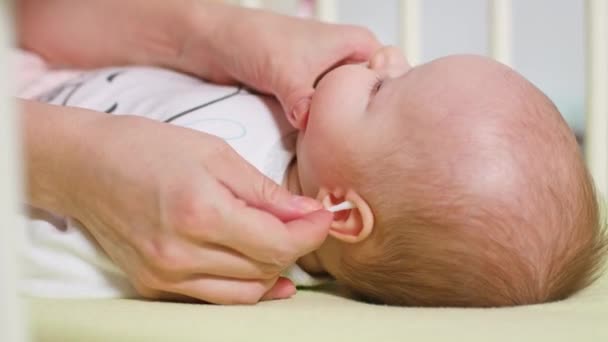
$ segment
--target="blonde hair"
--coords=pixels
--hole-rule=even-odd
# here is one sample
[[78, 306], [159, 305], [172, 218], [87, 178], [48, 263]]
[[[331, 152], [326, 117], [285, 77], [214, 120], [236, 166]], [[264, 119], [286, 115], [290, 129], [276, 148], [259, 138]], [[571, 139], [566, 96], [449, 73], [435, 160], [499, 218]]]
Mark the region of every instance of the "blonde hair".
[[[364, 255], [347, 255], [343, 258], [341, 272], [336, 277], [368, 301], [392, 305], [476, 307], [507, 306], [538, 303], [561, 300], [590, 285], [598, 276], [608, 244], [598, 213], [598, 205], [590, 182], [584, 182], [585, 201], [571, 211], [561, 213], [563, 220], [572, 224], [559, 232], [547, 246], [544, 258], [535, 260], [526, 256], [522, 249], [526, 245], [542, 245], [539, 234], [528, 234], [527, 241], [516, 242], [508, 237], [516, 233], [517, 220], [510, 222], [503, 220], [500, 205], [493, 208], [478, 208], [472, 214], [469, 199], [412, 208], [400, 218], [382, 220], [375, 235], [375, 253], [371, 252]], [[461, 216], [466, 210], [468, 219], [464, 221]], [[497, 234], [487, 234], [488, 227]], [[573, 212], [576, 217], [565, 218]]]
[[[516, 115], [495, 115], [490, 126], [498, 139], [475, 150], [466, 151], [463, 157], [453, 150], [446, 154], [452, 165], [466, 164], [466, 157], [477, 158], [486, 149], [486, 158], [481, 169], [491, 165], [508, 174], [508, 183], [498, 191], [488, 190], [470, 181], [463, 181], [437, 163], [442, 158], [416, 158], [393, 155], [384, 162], [369, 163], [375, 168], [361, 177], [360, 188], [374, 209], [376, 227], [370, 238], [373, 247], [343, 254], [342, 268], [334, 276], [357, 293], [373, 302], [396, 305], [477, 307], [506, 306], [539, 303], [564, 299], [589, 285], [599, 276], [608, 247], [608, 242], [595, 191], [574, 136], [551, 101], [532, 86], [519, 86], [526, 97], [518, 108], [521, 112]], [[442, 149], [450, 149], [452, 141], [438, 147], [436, 140], [430, 151], [440, 154]], [[394, 160], [408, 159], [407, 166], [399, 166]], [[413, 148], [420, 149], [422, 144], [418, 140]], [[465, 144], [475, 144], [470, 139]]]

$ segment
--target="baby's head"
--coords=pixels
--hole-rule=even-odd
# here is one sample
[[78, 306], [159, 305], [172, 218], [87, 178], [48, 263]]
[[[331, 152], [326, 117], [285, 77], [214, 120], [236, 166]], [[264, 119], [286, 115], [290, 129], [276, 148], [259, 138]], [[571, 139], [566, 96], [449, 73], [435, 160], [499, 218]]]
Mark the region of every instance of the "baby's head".
[[300, 183], [304, 194], [324, 200], [329, 205], [350, 199], [358, 208], [336, 213], [328, 239], [318, 251], [301, 259], [301, 265], [312, 271], [327, 271], [339, 281], [370, 300], [387, 304], [433, 306], [502, 306], [537, 303], [562, 299], [590, 284], [597, 275], [607, 245], [600, 224], [598, 204], [591, 181], [574, 136], [551, 101], [530, 83], [511, 69], [487, 58], [472, 56], [450, 56], [411, 69], [396, 48], [384, 48], [373, 57], [368, 65], [346, 65], [333, 70], [320, 80], [311, 104], [309, 116], [299, 138], [297, 150]]

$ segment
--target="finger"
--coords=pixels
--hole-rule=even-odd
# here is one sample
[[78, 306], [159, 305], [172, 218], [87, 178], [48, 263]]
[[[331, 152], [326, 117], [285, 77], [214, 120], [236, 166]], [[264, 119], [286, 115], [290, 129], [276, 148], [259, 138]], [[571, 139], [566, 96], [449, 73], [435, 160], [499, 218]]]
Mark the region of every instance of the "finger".
[[284, 83], [290, 86], [277, 90], [276, 95], [285, 113], [288, 120], [293, 127], [299, 130], [303, 130], [306, 126], [307, 121], [310, 108], [310, 104], [317, 84], [324, 76], [332, 70], [340, 66], [345, 64], [342, 57], [335, 55], [338, 58], [336, 62], [332, 60], [319, 68], [312, 71], [306, 71], [308, 74], [291, 78]]
[[149, 289], [142, 292], [138, 290], [138, 292], [142, 298], [158, 301], [164, 301], [179, 302], [188, 303], [198, 301], [197, 299], [180, 294], [173, 293], [162, 291]]
[[296, 220], [291, 221], [286, 224], [290, 237], [293, 249], [298, 251], [298, 258], [319, 248], [326, 239], [330, 229], [331, 224], [333, 220], [333, 213], [326, 210], [320, 210], [302, 217]]
[[161, 291], [153, 289], [145, 285], [134, 282], [131, 284], [138, 294], [144, 298], [151, 299], [160, 299], [164, 298], [165, 294]]
[[169, 285], [166, 291], [194, 298], [211, 303], [220, 304], [256, 304], [276, 283], [278, 278], [267, 280], [262, 280], [258, 281], [252, 280], [244, 280], [206, 276], [205, 275], [185, 280]]
[[216, 176], [218, 181], [224, 186], [237, 198], [245, 202], [250, 206], [264, 210], [285, 221], [300, 217], [305, 214], [322, 208], [322, 204], [314, 199], [301, 196], [296, 196], [290, 193], [287, 189], [283, 188], [262, 174], [256, 169], [241, 157], [235, 153], [230, 153], [230, 155], [224, 155], [222, 160], [208, 165], [208, 169]]
[[280, 299], [286, 299], [292, 297], [296, 292], [296, 288], [293, 282], [287, 278], [280, 277], [275, 284], [261, 299], [261, 301], [264, 301]]
[[145, 257], [144, 261], [156, 274], [161, 275], [166, 279], [179, 279], [185, 275], [198, 274], [206, 274], [214, 276], [244, 279], [269, 279], [277, 276], [281, 269], [274, 265], [258, 262], [236, 251], [225, 247], [203, 243], [197, 244], [189, 241], [198, 236], [184, 237], [186, 241], [158, 243], [151, 247], [152, 251], [144, 250]]
[[300, 257], [319, 247], [327, 236], [333, 215], [323, 209], [286, 223], [281, 222], [267, 213], [253, 208], [246, 207], [233, 215], [231, 222], [225, 224], [226, 228], [227, 245], [260, 262], [274, 265], [281, 269], [287, 267], [293, 263]]
[[[175, 231], [186, 238], [205, 243], [226, 247], [265, 264], [269, 264], [281, 268], [288, 266], [298, 256], [298, 251], [292, 249], [290, 233], [285, 223], [280, 218], [269, 212], [250, 206], [244, 201], [236, 197], [225, 187], [218, 183], [211, 183], [206, 186], [205, 190], [209, 193], [213, 194], [214, 202], [203, 201], [188, 208], [182, 220], [174, 220]], [[162, 240], [151, 243], [143, 243], [139, 248], [144, 253], [144, 259], [155, 260], [149, 255], [154, 255], [159, 250], [174, 248], [170, 246], [163, 246]], [[170, 256], [178, 252], [170, 250], [159, 254]], [[164, 269], [178, 262], [164, 262]], [[209, 163], [210, 166], [219, 163]], [[156, 259], [153, 263], [160, 263]]]
[[[363, 62], [367, 62], [375, 52], [383, 46], [381, 44], [370, 31], [363, 29], [350, 26], [344, 26], [344, 35], [353, 39], [346, 40], [332, 53], [333, 59], [327, 59], [325, 64], [320, 66], [315, 75], [304, 75], [301, 77], [293, 77], [293, 82], [297, 82], [295, 86], [284, 90], [280, 89], [277, 91], [276, 95], [284, 110], [287, 118], [294, 128], [301, 130], [306, 127], [309, 111], [310, 101], [316, 85], [322, 77], [337, 67], [347, 64]], [[357, 33], [353, 35], [355, 29]]]
[[343, 52], [344, 57], [342, 59], [346, 61], [357, 62], [367, 61], [372, 56], [374, 52], [381, 48], [383, 45], [370, 30], [352, 25], [343, 25], [344, 32], [344, 36], [349, 37], [349, 39], [341, 39], [344, 43]]
[[[281, 102], [286, 114], [287, 119], [292, 126], [298, 130], [304, 130], [307, 124], [311, 101], [314, 90], [313, 88], [306, 88], [290, 95], [287, 100]], [[296, 100], [290, 100], [292, 99], [298, 99]]]
[[399, 77], [408, 71], [411, 67], [404, 55], [398, 47], [392, 46], [385, 46], [374, 53], [369, 62], [369, 68], [376, 71], [381, 77]]
[[286, 267], [295, 260], [297, 252], [292, 250], [290, 233], [285, 223], [281, 222], [279, 219], [268, 213], [253, 207], [244, 206], [231, 212], [222, 223], [223, 231], [223, 240], [217, 242], [225, 246], [231, 248], [248, 257], [254, 259], [259, 262], [274, 265], [280, 268]]

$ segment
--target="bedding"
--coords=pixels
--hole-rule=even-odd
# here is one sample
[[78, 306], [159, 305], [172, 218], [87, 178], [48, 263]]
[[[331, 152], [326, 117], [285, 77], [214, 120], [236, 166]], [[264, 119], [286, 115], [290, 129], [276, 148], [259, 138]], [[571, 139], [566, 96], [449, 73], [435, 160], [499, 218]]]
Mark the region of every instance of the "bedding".
[[75, 341], [99, 342], [114, 341], [159, 341], [312, 341], [465, 341], [469, 342], [504, 341], [599, 342], [608, 340], [608, 277], [604, 276], [598, 283], [570, 299], [548, 304], [495, 309], [414, 308], [392, 307], [362, 303], [349, 298], [337, 288], [328, 287], [318, 290], [301, 290], [293, 299], [261, 303], [254, 306], [223, 306], [199, 304], [171, 303], [124, 299], [80, 300], [23, 298], [31, 318], [31, 335], [34, 341], [64, 342]]

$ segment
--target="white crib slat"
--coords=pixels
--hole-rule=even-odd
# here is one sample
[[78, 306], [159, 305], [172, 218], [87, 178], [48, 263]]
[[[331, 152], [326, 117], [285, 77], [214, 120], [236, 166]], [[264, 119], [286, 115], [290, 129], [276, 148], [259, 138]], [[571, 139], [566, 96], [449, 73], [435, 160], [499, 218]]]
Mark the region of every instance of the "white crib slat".
[[512, 33], [512, 4], [511, 0], [490, 0], [489, 27], [489, 39], [490, 53], [493, 58], [505, 64], [509, 65], [511, 61]]
[[20, 302], [17, 297], [17, 282], [16, 278], [18, 265], [16, 258], [16, 254], [19, 248], [19, 237], [24, 228], [20, 226], [21, 220], [17, 216], [21, 203], [21, 195], [20, 159], [18, 153], [18, 140], [19, 132], [17, 118], [14, 112], [13, 104], [9, 97], [9, 85], [10, 77], [6, 76], [9, 71], [8, 45], [13, 41], [9, 37], [10, 29], [9, 3], [5, 1], [0, 1], [0, 75], [5, 75], [0, 78], [0, 304], [0, 341], [25, 341], [25, 333]]
[[608, 2], [604, 0], [586, 0], [587, 40], [587, 67], [586, 132], [585, 139], [586, 159], [597, 186], [598, 191], [604, 195], [608, 195], [608, 64]]
[[420, 41], [420, 4], [419, 0], [401, 0], [400, 3], [399, 22], [400, 30], [400, 42], [401, 46], [411, 65], [417, 65], [420, 61], [421, 54]]
[[244, 7], [253, 8], [259, 8], [263, 7], [262, 0], [238, 0], [239, 4]]
[[332, 23], [336, 23], [338, 18], [337, 11], [338, 13], [337, 4], [337, 0], [315, 0], [315, 15], [319, 20]]

